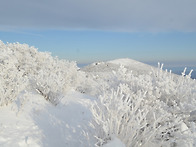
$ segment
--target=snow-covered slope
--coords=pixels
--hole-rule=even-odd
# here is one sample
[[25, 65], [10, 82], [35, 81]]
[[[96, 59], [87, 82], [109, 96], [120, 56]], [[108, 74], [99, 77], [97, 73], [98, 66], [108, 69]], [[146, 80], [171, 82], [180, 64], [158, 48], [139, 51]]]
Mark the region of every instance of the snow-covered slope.
[[142, 74], [146, 73], [144, 74], [151, 72], [151, 68], [156, 69], [153, 67], [148, 65], [131, 59], [126, 58], [124, 59], [118, 59], [106, 62], [104, 62], [94, 63], [82, 68], [83, 71], [90, 72], [111, 72], [112, 70], [114, 71], [118, 70], [120, 66], [124, 66], [125, 67], [129, 70], [134, 71], [132, 72], [136, 75], [138, 74]]
[[151, 72], [152, 67], [154, 70], [155, 68], [151, 66], [137, 61], [130, 59], [126, 58], [128, 59], [117, 59], [112, 61], [108, 61], [108, 63], [111, 63], [124, 66], [130, 70], [134, 72], [132, 73], [139, 74], [144, 74], [144, 73], [146, 74], [150, 72]]
[[[133, 76], [138, 76], [144, 74], [148, 74], [152, 73], [152, 69], [153, 71], [157, 71], [157, 68], [153, 66], [151, 66], [147, 64], [137, 61], [127, 58], [121, 58], [123, 59], [118, 59], [105, 62], [96, 62], [81, 68], [82, 71], [89, 72], [97, 73], [101, 72], [105, 72], [106, 73], [114, 71], [118, 71], [120, 67], [124, 67], [128, 70], [133, 72], [131, 73], [135, 75]], [[158, 63], [158, 68], [162, 68], [163, 66], [163, 64]]]
[[183, 147], [196, 147], [196, 81], [191, 79], [189, 75], [185, 75], [185, 70], [181, 77], [162, 70], [160, 64], [157, 68], [129, 59], [119, 59], [106, 62], [94, 63], [83, 68], [79, 69], [74, 62], [65, 61], [54, 58], [48, 53], [39, 52], [34, 48], [27, 45], [15, 44], [5, 44], [0, 41], [0, 48], [1, 52], [0, 59], [0, 146], [5, 147], [51, 147], [55, 146], [62, 147], [86, 147], [99, 146], [112, 147], [115, 145], [121, 147], [127, 146], [160, 147], [172, 147], [176, 146]]

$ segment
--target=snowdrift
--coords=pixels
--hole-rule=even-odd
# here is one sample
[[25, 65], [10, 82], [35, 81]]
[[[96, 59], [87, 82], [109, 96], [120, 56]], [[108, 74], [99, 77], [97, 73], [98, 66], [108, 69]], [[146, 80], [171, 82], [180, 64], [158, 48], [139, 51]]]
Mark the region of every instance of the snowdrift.
[[186, 70], [179, 76], [163, 70], [159, 63], [157, 68], [129, 59], [120, 59], [106, 62], [94, 63], [82, 68], [78, 68], [75, 62], [60, 60], [56, 57], [52, 57], [50, 53], [40, 52], [36, 48], [23, 44], [15, 43], [13, 44], [0, 42], [0, 117], [0, 146], [6, 147], [13, 146], [19, 147], [34, 146], [42, 147], [63, 146], [68, 146], [72, 147], [77, 146], [89, 147], [94, 146], [102, 146], [109, 147], [114, 145], [124, 147], [134, 146], [153, 147], [196, 146], [196, 81], [190, 78], [191, 72], [187, 75], [185, 74]]

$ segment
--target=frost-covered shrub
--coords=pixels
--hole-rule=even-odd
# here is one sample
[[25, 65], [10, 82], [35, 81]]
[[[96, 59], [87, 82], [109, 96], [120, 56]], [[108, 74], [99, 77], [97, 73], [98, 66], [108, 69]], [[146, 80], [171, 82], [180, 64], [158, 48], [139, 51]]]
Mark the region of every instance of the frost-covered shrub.
[[18, 71], [15, 65], [16, 60], [14, 59], [16, 58], [10, 58], [12, 52], [11, 51], [9, 48], [7, 50], [6, 45], [4, 45], [0, 40], [0, 53], [1, 51], [0, 58], [0, 106], [5, 105], [15, 100], [16, 98], [25, 87], [27, 84], [27, 78], [25, 77], [21, 71]]
[[190, 114], [190, 112], [195, 110], [196, 100], [196, 81], [190, 78], [191, 77], [191, 73], [192, 71], [187, 75], [185, 74], [186, 68], [185, 69], [182, 73], [182, 76], [178, 76], [171, 73], [172, 72], [163, 71], [160, 67], [157, 71], [153, 71], [152, 75], [151, 76], [152, 86], [154, 90], [155, 86], [159, 94], [159, 98], [158, 96], [157, 98], [164, 102], [170, 107], [170, 111], [173, 111], [173, 113], [176, 113], [183, 116], [185, 120]]
[[[78, 69], [75, 62], [71, 62], [52, 57], [50, 53], [44, 52], [38, 52], [36, 48], [27, 46], [29, 45], [16, 43], [10, 44], [12, 43], [4, 44], [2, 41], [0, 42], [1, 56], [3, 56], [1, 59], [1, 65], [7, 63], [12, 66], [11, 68], [7, 65], [2, 68], [6, 68], [1, 71], [0, 70], [1, 74], [8, 74], [11, 76], [8, 71], [12, 71], [15, 75], [15, 80], [11, 79], [13, 83], [18, 83], [14, 81], [24, 81], [21, 79], [27, 78], [29, 87], [31, 87], [53, 103], [56, 103], [60, 95], [68, 90], [73, 87], [76, 86], [77, 82]], [[18, 87], [22, 87], [21, 85]], [[17, 93], [14, 94], [17, 95]]]
[[170, 111], [179, 115], [183, 114], [183, 118], [186, 119], [189, 117], [190, 113], [191, 112], [196, 110], [195, 108], [196, 102], [196, 81], [190, 78], [191, 76], [191, 72], [187, 75], [186, 75], [184, 70], [184, 72], [182, 72], [182, 76], [175, 75], [170, 72], [165, 71], [162, 69], [163, 65], [158, 64], [158, 69], [153, 68], [152, 67], [151, 72], [143, 74], [138, 75], [134, 75], [130, 70], [126, 69], [126, 67], [120, 68], [116, 73], [115, 71], [116, 76], [121, 83], [126, 83], [124, 84], [130, 85], [129, 86], [133, 92], [137, 92], [138, 90], [147, 91], [146, 98], [146, 99], [151, 100], [151, 99], [158, 100], [162, 101], [163, 102], [169, 106]]
[[47, 99], [54, 103], [56, 103], [58, 100], [59, 96], [72, 88], [77, 85], [77, 67], [75, 63], [76, 62], [70, 62], [62, 60], [57, 60], [59, 59], [55, 58], [50, 57], [45, 60], [45, 63], [44, 63], [42, 68], [38, 71], [36, 75], [31, 75], [31, 80], [33, 87]]
[[185, 125], [180, 117], [167, 111], [167, 106], [162, 102], [158, 100], [153, 101], [149, 102], [146, 98], [146, 92], [140, 91], [136, 93], [130, 90], [129, 85], [120, 85], [117, 91], [106, 92], [103, 96], [101, 96], [92, 108], [92, 113], [94, 117], [94, 120], [91, 125], [95, 129], [97, 141], [97, 146], [101, 146], [106, 143], [114, 136], [120, 139], [127, 146], [155, 146], [153, 147], [162, 146], [171, 146], [180, 145], [185, 146], [188, 141], [192, 140], [190, 137], [191, 136], [184, 138], [184, 133], [181, 126]]
[[[124, 82], [126, 78], [124, 73], [128, 70], [122, 66], [118, 69], [118, 66], [113, 67], [109, 67], [111, 66], [111, 64], [107, 64], [103, 62], [99, 63], [94, 63], [94, 66], [96, 66], [100, 65], [100, 67], [95, 68], [91, 69], [92, 64], [88, 69], [88, 67], [87, 65], [87, 69], [82, 69], [83, 72], [84, 70], [83, 76], [80, 81], [81, 81], [81, 85], [78, 87], [77, 88], [78, 91], [89, 94], [95, 97], [99, 97], [98, 96], [103, 94], [103, 92], [112, 89], [116, 89], [119, 84]], [[114, 70], [117, 69], [117, 72], [112, 70]], [[124, 72], [121, 72], [122, 71]]]

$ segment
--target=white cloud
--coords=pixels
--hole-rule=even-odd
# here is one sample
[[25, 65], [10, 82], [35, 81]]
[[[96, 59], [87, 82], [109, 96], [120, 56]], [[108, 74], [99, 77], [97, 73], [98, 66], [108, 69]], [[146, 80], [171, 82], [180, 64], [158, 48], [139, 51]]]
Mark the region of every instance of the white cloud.
[[23, 28], [44, 29], [42, 28], [50, 29], [48, 28], [57, 29], [96, 29], [101, 30], [124, 31], [180, 31], [187, 32], [185, 31], [196, 32], [196, 0], [28, 0], [30, 1], [24, 0], [7, 0], [0, 3], [0, 29], [7, 28]]

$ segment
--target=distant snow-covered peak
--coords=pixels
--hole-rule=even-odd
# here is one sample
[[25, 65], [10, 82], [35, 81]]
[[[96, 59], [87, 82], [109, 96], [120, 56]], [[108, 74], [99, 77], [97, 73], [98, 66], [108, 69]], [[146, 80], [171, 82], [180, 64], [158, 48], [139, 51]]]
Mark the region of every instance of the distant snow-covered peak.
[[146, 64], [132, 59], [126, 58], [120, 58], [122, 59], [117, 59], [109, 61], [106, 63], [111, 63], [125, 66], [129, 67], [133, 67], [137, 66], [141, 68], [141, 67], [144, 68], [148, 68], [152, 66]]
[[129, 58], [119, 58], [121, 59], [117, 59], [113, 60], [107, 62], [110, 63], [117, 64], [121, 65], [128, 66], [131, 64], [144, 64], [142, 63], [137, 61]]
[[157, 68], [151, 66], [134, 60], [127, 58], [121, 58], [123, 59], [118, 59], [105, 62], [99, 62], [93, 63], [87, 66], [82, 68], [83, 71], [88, 72], [107, 72], [116, 71], [121, 67], [119, 66], [123, 66], [128, 69], [128, 70], [134, 72], [132, 73], [136, 75], [140, 74], [139, 75], [143, 74], [147, 74], [152, 71], [152, 68], [155, 69]]

